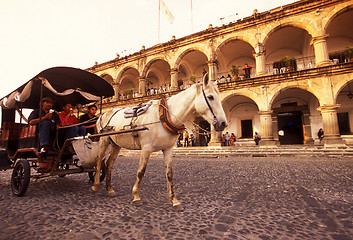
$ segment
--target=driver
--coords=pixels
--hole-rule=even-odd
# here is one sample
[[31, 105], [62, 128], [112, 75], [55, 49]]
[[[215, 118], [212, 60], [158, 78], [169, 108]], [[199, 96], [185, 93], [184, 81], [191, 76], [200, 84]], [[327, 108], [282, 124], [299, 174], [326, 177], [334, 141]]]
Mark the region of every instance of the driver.
[[33, 110], [28, 119], [30, 125], [36, 125], [40, 123], [39, 132], [39, 140], [41, 152], [47, 152], [49, 148], [50, 142], [50, 136], [53, 135], [55, 136], [56, 130], [57, 129], [59, 128], [60, 120], [57, 113], [50, 109], [53, 107], [54, 102], [52, 98], [48, 97], [42, 99], [42, 104], [41, 117], [39, 117], [40, 115], [40, 108]]

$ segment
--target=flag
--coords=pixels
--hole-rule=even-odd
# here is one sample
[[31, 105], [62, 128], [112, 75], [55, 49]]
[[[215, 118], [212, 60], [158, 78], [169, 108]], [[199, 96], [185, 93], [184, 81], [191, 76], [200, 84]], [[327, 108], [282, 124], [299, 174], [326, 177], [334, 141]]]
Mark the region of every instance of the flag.
[[164, 0], [160, 0], [160, 9], [162, 12], [167, 18], [170, 24], [172, 24], [174, 20], [174, 16], [173, 15], [169, 10], [163, 1]]

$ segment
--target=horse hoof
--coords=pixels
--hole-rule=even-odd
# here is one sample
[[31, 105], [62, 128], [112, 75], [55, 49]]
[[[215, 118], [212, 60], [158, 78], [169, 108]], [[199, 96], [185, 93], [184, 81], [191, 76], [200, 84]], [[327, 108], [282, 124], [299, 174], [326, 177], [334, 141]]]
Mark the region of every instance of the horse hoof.
[[142, 206], [143, 204], [141, 200], [133, 200], [131, 204], [136, 207]]
[[176, 205], [175, 206], [174, 204], [173, 209], [175, 212], [180, 212], [184, 211], [184, 209], [182, 205], [180, 204]]
[[98, 191], [98, 187], [96, 186], [92, 186], [92, 191], [96, 193]]
[[111, 197], [115, 197], [117, 195], [115, 191], [111, 191], [113, 192], [108, 192], [108, 196]]

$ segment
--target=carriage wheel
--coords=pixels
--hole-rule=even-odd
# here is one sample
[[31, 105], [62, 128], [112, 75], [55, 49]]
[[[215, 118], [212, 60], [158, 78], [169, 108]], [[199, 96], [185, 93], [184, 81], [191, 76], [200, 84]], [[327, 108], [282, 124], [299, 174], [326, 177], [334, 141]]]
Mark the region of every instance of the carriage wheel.
[[26, 160], [19, 160], [16, 164], [13, 170], [11, 180], [11, 185], [12, 193], [17, 196], [22, 196], [26, 191], [29, 185], [30, 179], [30, 166], [28, 161]]
[[[107, 169], [107, 167], [105, 163], [106, 162], [102, 162], [102, 167], [100, 173], [100, 182], [103, 182], [105, 178]], [[90, 182], [94, 182], [96, 173], [94, 170], [94, 172], [90, 172], [88, 173], [90, 181]]]

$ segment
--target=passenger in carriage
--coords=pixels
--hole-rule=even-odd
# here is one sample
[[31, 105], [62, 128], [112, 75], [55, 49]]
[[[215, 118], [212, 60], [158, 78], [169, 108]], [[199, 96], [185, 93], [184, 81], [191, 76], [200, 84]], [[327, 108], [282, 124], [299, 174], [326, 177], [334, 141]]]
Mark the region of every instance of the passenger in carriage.
[[[86, 135], [86, 127], [75, 125], [79, 123], [79, 122], [75, 115], [73, 115], [73, 111], [72, 106], [70, 103], [66, 103], [63, 107], [63, 111], [59, 113], [60, 122], [60, 126], [66, 128], [62, 128], [65, 135], [65, 139], [76, 137], [77, 135], [84, 136]], [[74, 125], [69, 127], [65, 127], [65, 126]]]
[[50, 142], [50, 136], [55, 136], [56, 132], [57, 131], [55, 130], [59, 128], [60, 120], [58, 114], [52, 110], [51, 110], [53, 106], [54, 102], [52, 98], [48, 97], [42, 99], [42, 109], [41, 118], [40, 115], [40, 108], [33, 110], [28, 119], [30, 125], [37, 125], [40, 121], [39, 134], [39, 139], [41, 152], [47, 152], [49, 148]]
[[96, 132], [95, 126], [97, 121], [97, 117], [95, 116], [97, 111], [97, 106], [95, 105], [90, 105], [88, 108], [88, 113], [85, 114], [81, 116], [79, 122], [84, 124], [82, 126], [86, 128], [86, 132], [90, 134], [95, 134]]

